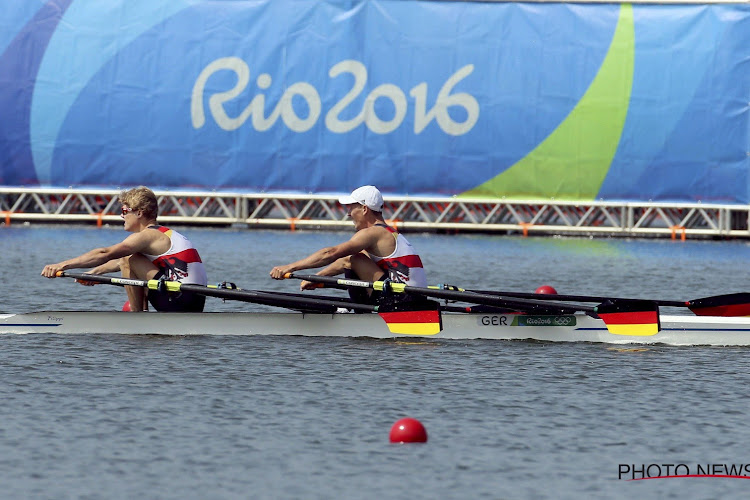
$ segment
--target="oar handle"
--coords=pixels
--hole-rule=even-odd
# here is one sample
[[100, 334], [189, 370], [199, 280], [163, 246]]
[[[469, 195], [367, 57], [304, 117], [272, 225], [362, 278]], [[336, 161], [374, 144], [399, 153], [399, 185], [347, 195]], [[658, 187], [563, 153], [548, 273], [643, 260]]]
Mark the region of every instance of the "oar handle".
[[298, 279], [312, 282], [321, 285], [321, 288], [325, 283], [332, 284], [337, 284], [338, 280], [337, 278], [321, 276], [317, 275], [302, 275], [289, 272], [284, 274], [283, 279]]
[[[285, 279], [289, 279], [298, 278], [306, 281], [310, 281], [313, 285], [309, 288], [325, 288], [325, 283], [308, 279], [306, 278], [310, 278], [313, 276], [298, 276], [291, 273], [287, 273], [282, 277]], [[335, 284], [333, 283], [329, 283], [330, 285]]]
[[[89, 286], [98, 284], [103, 283], [100, 281], [93, 280], [86, 278], [88, 279], [79, 278], [81, 277], [77, 277], [73, 279], [75, 279], [76, 283]], [[74, 277], [66, 275], [64, 271], [57, 271], [55, 274], [56, 277]]]
[[[120, 286], [124, 286], [149, 287], [149, 282], [142, 280], [132, 279], [85, 273], [79, 273], [64, 271], [58, 271], [56, 274], [57, 277], [65, 277], [74, 279], [78, 281], [83, 281], [110, 284]], [[173, 283], [180, 284], [176, 282], [164, 282], [168, 284]], [[154, 280], [150, 280], [154, 283], [158, 283]]]

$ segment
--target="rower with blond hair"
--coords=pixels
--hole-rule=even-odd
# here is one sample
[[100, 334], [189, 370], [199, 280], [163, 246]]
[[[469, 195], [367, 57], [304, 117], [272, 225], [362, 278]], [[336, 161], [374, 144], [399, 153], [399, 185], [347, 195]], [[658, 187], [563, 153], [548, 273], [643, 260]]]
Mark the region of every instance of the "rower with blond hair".
[[[156, 195], [148, 187], [140, 186], [120, 193], [121, 213], [124, 223], [124, 229], [132, 234], [119, 243], [111, 246], [91, 250], [77, 257], [45, 266], [41, 274], [49, 278], [55, 278], [58, 272], [73, 269], [94, 267], [88, 273], [103, 274], [120, 271], [123, 277], [133, 279], [178, 281], [182, 283], [207, 285], [206, 272], [200, 256], [193, 244], [184, 236], [178, 232], [158, 224], [158, 201]], [[205, 296], [184, 292], [171, 292], [151, 290], [133, 286], [126, 286], [131, 311], [148, 310], [147, 301], [158, 311], [183, 312], [200, 312], [204, 309]], [[94, 281], [81, 284], [94, 285]]]

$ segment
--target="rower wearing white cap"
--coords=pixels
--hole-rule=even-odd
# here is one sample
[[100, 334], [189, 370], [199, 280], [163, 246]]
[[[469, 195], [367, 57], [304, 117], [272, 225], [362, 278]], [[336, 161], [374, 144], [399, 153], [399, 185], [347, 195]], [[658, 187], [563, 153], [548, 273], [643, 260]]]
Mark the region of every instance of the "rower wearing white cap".
[[[421, 259], [407, 239], [385, 223], [383, 216], [383, 197], [376, 187], [368, 185], [357, 188], [349, 195], [339, 198], [339, 202], [346, 207], [355, 225], [355, 234], [347, 241], [338, 245], [321, 249], [306, 257], [293, 263], [274, 267], [269, 274], [275, 279], [283, 279], [287, 273], [327, 266], [316, 274], [323, 276], [334, 276], [342, 273], [367, 281], [379, 281], [387, 278], [393, 281], [413, 286], [426, 287], [427, 282]], [[304, 280], [301, 284], [302, 289], [313, 289], [317, 285]]]

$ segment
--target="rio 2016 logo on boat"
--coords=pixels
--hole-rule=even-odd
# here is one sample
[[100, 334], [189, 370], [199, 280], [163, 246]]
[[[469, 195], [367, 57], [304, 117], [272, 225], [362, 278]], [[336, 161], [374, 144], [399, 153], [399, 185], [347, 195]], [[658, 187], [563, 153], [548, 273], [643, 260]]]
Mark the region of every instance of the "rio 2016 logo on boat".
[[516, 315], [509, 324], [507, 316], [483, 316], [478, 319], [478, 323], [482, 326], [528, 326], [545, 327], [568, 326], [576, 326], [576, 319], [574, 315], [554, 316], [539, 315], [535, 316]]
[[[237, 81], [232, 89], [211, 94], [208, 100], [211, 115], [219, 127], [227, 131], [237, 130], [250, 118], [254, 130], [261, 132], [270, 129], [280, 118], [289, 129], [299, 133], [308, 131], [316, 124], [321, 114], [322, 104], [320, 94], [314, 86], [306, 82], [298, 82], [288, 86], [271, 113], [265, 117], [265, 95], [261, 93], [254, 96], [247, 107], [237, 117], [229, 117], [224, 105], [237, 98], [248, 86], [250, 79], [250, 69], [242, 59], [235, 57], [226, 57], [215, 60], [206, 66], [199, 75], [193, 87], [191, 101], [191, 115], [193, 128], [198, 129], [205, 125], [204, 95], [209, 78], [219, 71], [227, 70], [236, 73]], [[404, 121], [408, 108], [407, 98], [403, 90], [394, 84], [384, 83], [373, 89], [365, 98], [362, 108], [353, 119], [341, 119], [342, 113], [361, 95], [367, 84], [368, 72], [364, 64], [355, 60], [345, 60], [333, 65], [328, 74], [331, 79], [348, 72], [355, 78], [350, 90], [329, 109], [325, 116], [325, 127], [333, 133], [348, 133], [363, 124], [371, 131], [378, 134], [387, 134], [397, 129]], [[474, 65], [468, 64], [456, 71], [443, 85], [438, 94], [434, 105], [428, 110], [427, 96], [428, 86], [426, 82], [419, 83], [408, 92], [414, 100], [414, 134], [420, 134], [434, 119], [443, 132], [455, 137], [468, 133], [474, 126], [479, 118], [479, 102], [469, 93], [452, 93], [455, 86], [474, 71]], [[383, 120], [376, 112], [375, 104], [378, 99], [388, 99], [394, 110], [393, 116]], [[257, 76], [256, 85], [263, 90], [270, 88], [273, 82], [272, 77], [265, 72]], [[303, 99], [307, 108], [307, 117], [300, 117], [292, 104], [295, 98]], [[447, 110], [451, 107], [462, 107], [465, 113], [464, 121], [455, 121]]]
[[568, 315], [564, 316], [520, 316], [516, 317], [518, 326], [573, 326], [576, 324], [576, 320], [575, 316]]

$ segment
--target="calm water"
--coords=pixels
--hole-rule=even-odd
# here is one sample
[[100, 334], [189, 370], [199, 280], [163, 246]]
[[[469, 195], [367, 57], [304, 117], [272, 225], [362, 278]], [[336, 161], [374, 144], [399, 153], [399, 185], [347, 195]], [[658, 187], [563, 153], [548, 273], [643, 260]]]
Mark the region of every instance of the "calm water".
[[[687, 464], [694, 473], [697, 465], [750, 464], [748, 413], [750, 350], [741, 348], [616, 347], [592, 344], [552, 344], [525, 342], [336, 339], [296, 337], [213, 337], [0, 335], [0, 475], [4, 498], [166, 499], [307, 498], [419, 499], [424, 498], [746, 498], [750, 479], [661, 479], [634, 482], [618, 479], [619, 464]], [[431, 282], [529, 292], [546, 283], [562, 292], [682, 300], [748, 289], [746, 269], [750, 248], [745, 242], [693, 242], [518, 238], [514, 237], [408, 235], [423, 256]], [[38, 275], [44, 265], [116, 242], [126, 234], [118, 229], [0, 226], [0, 311], [29, 311], [43, 309], [119, 309], [126, 298], [119, 287], [81, 287], [68, 280], [45, 280]], [[346, 233], [275, 232], [189, 229], [184, 231], [199, 247], [212, 282], [230, 280], [245, 288], [296, 290], [297, 282], [276, 282], [266, 277], [270, 268], [346, 238]], [[393, 445], [387, 442], [391, 424], [406, 415], [422, 420], [430, 438], [426, 445]], [[254, 306], [209, 299], [209, 310], [248, 310]]]

